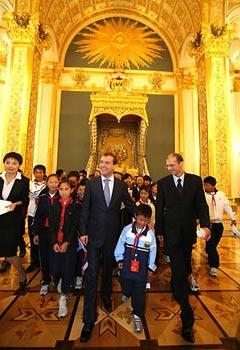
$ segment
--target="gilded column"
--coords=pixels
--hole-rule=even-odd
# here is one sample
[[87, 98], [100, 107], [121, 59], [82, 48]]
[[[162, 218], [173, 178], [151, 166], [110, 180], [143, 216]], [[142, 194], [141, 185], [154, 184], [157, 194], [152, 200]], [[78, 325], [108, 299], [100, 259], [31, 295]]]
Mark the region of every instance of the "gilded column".
[[30, 106], [31, 87], [32, 85], [33, 67], [34, 49], [37, 37], [39, 21], [37, 14], [31, 17], [27, 14], [23, 15], [23, 16], [11, 14], [7, 14], [5, 18], [6, 27], [11, 41], [10, 50], [10, 55], [6, 79], [7, 83], [6, 92], [6, 104], [4, 122], [4, 131], [3, 150], [6, 152], [13, 150], [20, 152], [23, 156], [24, 160], [26, 159], [28, 126], [28, 121]]
[[182, 121], [183, 125], [181, 125], [182, 134], [183, 142], [183, 153], [185, 162], [185, 166], [187, 171], [192, 173], [199, 174], [200, 168], [199, 143], [199, 131], [198, 108], [198, 102], [196, 86], [196, 81], [195, 72], [191, 70], [184, 70], [181, 81], [181, 91], [182, 101], [181, 99], [182, 107], [182, 114], [183, 112]]
[[47, 166], [48, 173], [52, 173], [56, 170], [53, 163], [53, 150], [55, 126], [56, 106], [57, 92], [61, 70], [58, 64], [52, 63], [47, 65], [43, 65], [40, 72], [40, 81], [38, 95], [37, 115], [36, 120], [35, 145], [34, 154], [34, 164], [41, 163]]
[[228, 103], [229, 97], [229, 67], [228, 62], [231, 31], [226, 25], [219, 27], [212, 25], [204, 25], [201, 32], [197, 34], [196, 40], [192, 43], [192, 52], [195, 52], [197, 62], [198, 76], [199, 117], [200, 121], [200, 142], [201, 164], [201, 176], [211, 175], [217, 178], [218, 183], [218, 187], [231, 197], [231, 173], [230, 152], [229, 125]]
[[208, 129], [209, 151], [210, 156], [209, 161], [209, 172], [217, 178], [218, 187], [224, 191], [228, 197], [232, 197], [231, 184], [231, 163], [230, 154], [231, 146], [229, 134], [229, 111], [228, 107], [230, 86], [229, 65], [229, 48], [231, 36], [231, 30], [225, 25], [221, 27], [216, 27], [213, 25], [203, 27], [203, 37], [207, 71], [207, 99], [208, 121]]
[[[239, 138], [240, 132], [240, 76], [234, 76], [233, 79], [233, 84], [231, 94], [231, 102], [229, 107], [230, 119], [230, 132], [232, 144], [232, 152], [231, 156], [232, 162], [232, 188], [233, 198], [240, 198], [240, 183], [239, 179], [240, 169], [240, 136]], [[240, 337], [240, 332], [239, 335]]]

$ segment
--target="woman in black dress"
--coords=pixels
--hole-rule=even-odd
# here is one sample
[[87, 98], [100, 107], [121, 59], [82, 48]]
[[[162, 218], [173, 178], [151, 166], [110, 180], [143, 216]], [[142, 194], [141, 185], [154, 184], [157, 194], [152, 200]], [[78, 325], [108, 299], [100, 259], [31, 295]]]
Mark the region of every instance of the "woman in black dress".
[[21, 292], [25, 290], [27, 283], [26, 274], [22, 266], [20, 257], [17, 254], [17, 250], [22, 219], [23, 207], [27, 207], [29, 200], [29, 179], [25, 177], [19, 172], [19, 168], [22, 163], [22, 157], [19, 153], [11, 152], [5, 155], [3, 159], [4, 167], [5, 171], [0, 176], [0, 199], [12, 202], [8, 207], [10, 211], [4, 214], [0, 215], [0, 238], [1, 242], [0, 247], [0, 257], [6, 257], [6, 260], [10, 262], [17, 270], [19, 275], [19, 287], [18, 291]]

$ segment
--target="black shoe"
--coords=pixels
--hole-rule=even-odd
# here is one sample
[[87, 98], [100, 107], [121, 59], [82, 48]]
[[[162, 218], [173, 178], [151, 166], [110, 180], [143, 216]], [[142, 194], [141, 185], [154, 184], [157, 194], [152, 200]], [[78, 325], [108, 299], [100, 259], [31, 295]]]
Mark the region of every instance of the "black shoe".
[[181, 334], [184, 339], [188, 342], [193, 343], [195, 342], [194, 337], [194, 335], [192, 327], [188, 327], [190, 328], [183, 328]]
[[87, 342], [91, 337], [92, 333], [93, 325], [84, 325], [81, 332], [80, 338], [80, 342]]
[[11, 266], [11, 263], [6, 260], [4, 260], [0, 266], [0, 273], [6, 272]]
[[19, 288], [17, 289], [15, 294], [18, 295], [22, 295], [26, 294], [27, 290], [27, 280], [26, 278], [23, 282], [19, 282]]
[[30, 273], [37, 269], [39, 269], [39, 266], [33, 265], [35, 264], [30, 264], [26, 270], [26, 273]]
[[111, 300], [103, 300], [103, 307], [106, 312], [110, 313], [112, 310], [112, 304]]

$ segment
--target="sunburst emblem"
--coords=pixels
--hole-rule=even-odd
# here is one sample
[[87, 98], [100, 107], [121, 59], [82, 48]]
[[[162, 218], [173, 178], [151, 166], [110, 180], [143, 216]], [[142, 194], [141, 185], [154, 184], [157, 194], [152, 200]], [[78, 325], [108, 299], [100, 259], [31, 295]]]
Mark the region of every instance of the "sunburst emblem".
[[79, 41], [75, 42], [78, 46], [77, 52], [82, 53], [89, 63], [96, 63], [100, 65], [100, 67], [107, 63], [108, 68], [131, 68], [131, 66], [140, 67], [147, 67], [157, 58], [161, 56], [161, 51], [165, 50], [160, 45], [161, 39], [155, 35], [155, 33], [147, 27], [129, 19], [125, 20], [119, 18], [118, 20], [112, 19], [104, 21], [100, 23], [95, 23], [88, 27], [84, 33], [79, 33], [82, 37]]

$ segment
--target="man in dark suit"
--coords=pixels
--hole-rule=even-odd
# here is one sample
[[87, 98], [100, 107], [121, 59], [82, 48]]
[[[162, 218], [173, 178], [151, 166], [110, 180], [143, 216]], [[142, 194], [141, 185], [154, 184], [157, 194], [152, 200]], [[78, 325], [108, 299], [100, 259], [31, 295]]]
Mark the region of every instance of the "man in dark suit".
[[183, 167], [183, 159], [180, 154], [174, 153], [168, 156], [166, 162], [166, 166], [170, 174], [158, 181], [158, 188], [156, 208], [156, 223], [155, 228], [160, 240], [164, 239], [165, 244], [169, 252], [172, 275], [171, 285], [175, 299], [179, 303], [181, 308], [182, 330], [182, 336], [186, 341], [194, 342], [194, 338], [192, 329], [194, 321], [193, 311], [189, 303], [188, 290], [188, 278], [187, 267], [191, 258], [192, 246], [196, 238], [196, 219], [199, 219], [201, 228], [205, 231], [205, 239], [210, 238], [210, 224], [208, 207], [205, 198], [201, 178], [196, 175], [185, 173]]
[[114, 155], [110, 153], [106, 153], [101, 157], [100, 164], [100, 168], [101, 176], [89, 180], [86, 186], [82, 206], [80, 221], [80, 238], [83, 244], [87, 245], [88, 259], [88, 267], [86, 275], [86, 286], [84, 299], [83, 318], [84, 326], [82, 330], [80, 338], [81, 342], [85, 342], [90, 339], [92, 330], [97, 317], [97, 286], [100, 262], [102, 257], [102, 282], [101, 295], [104, 308], [107, 312], [111, 312], [112, 307], [111, 303], [112, 281], [112, 271], [114, 260], [114, 251], [121, 229], [121, 203], [123, 202], [126, 208], [134, 215], [134, 204], [130, 196], [124, 183], [113, 176], [113, 169], [116, 162]]

